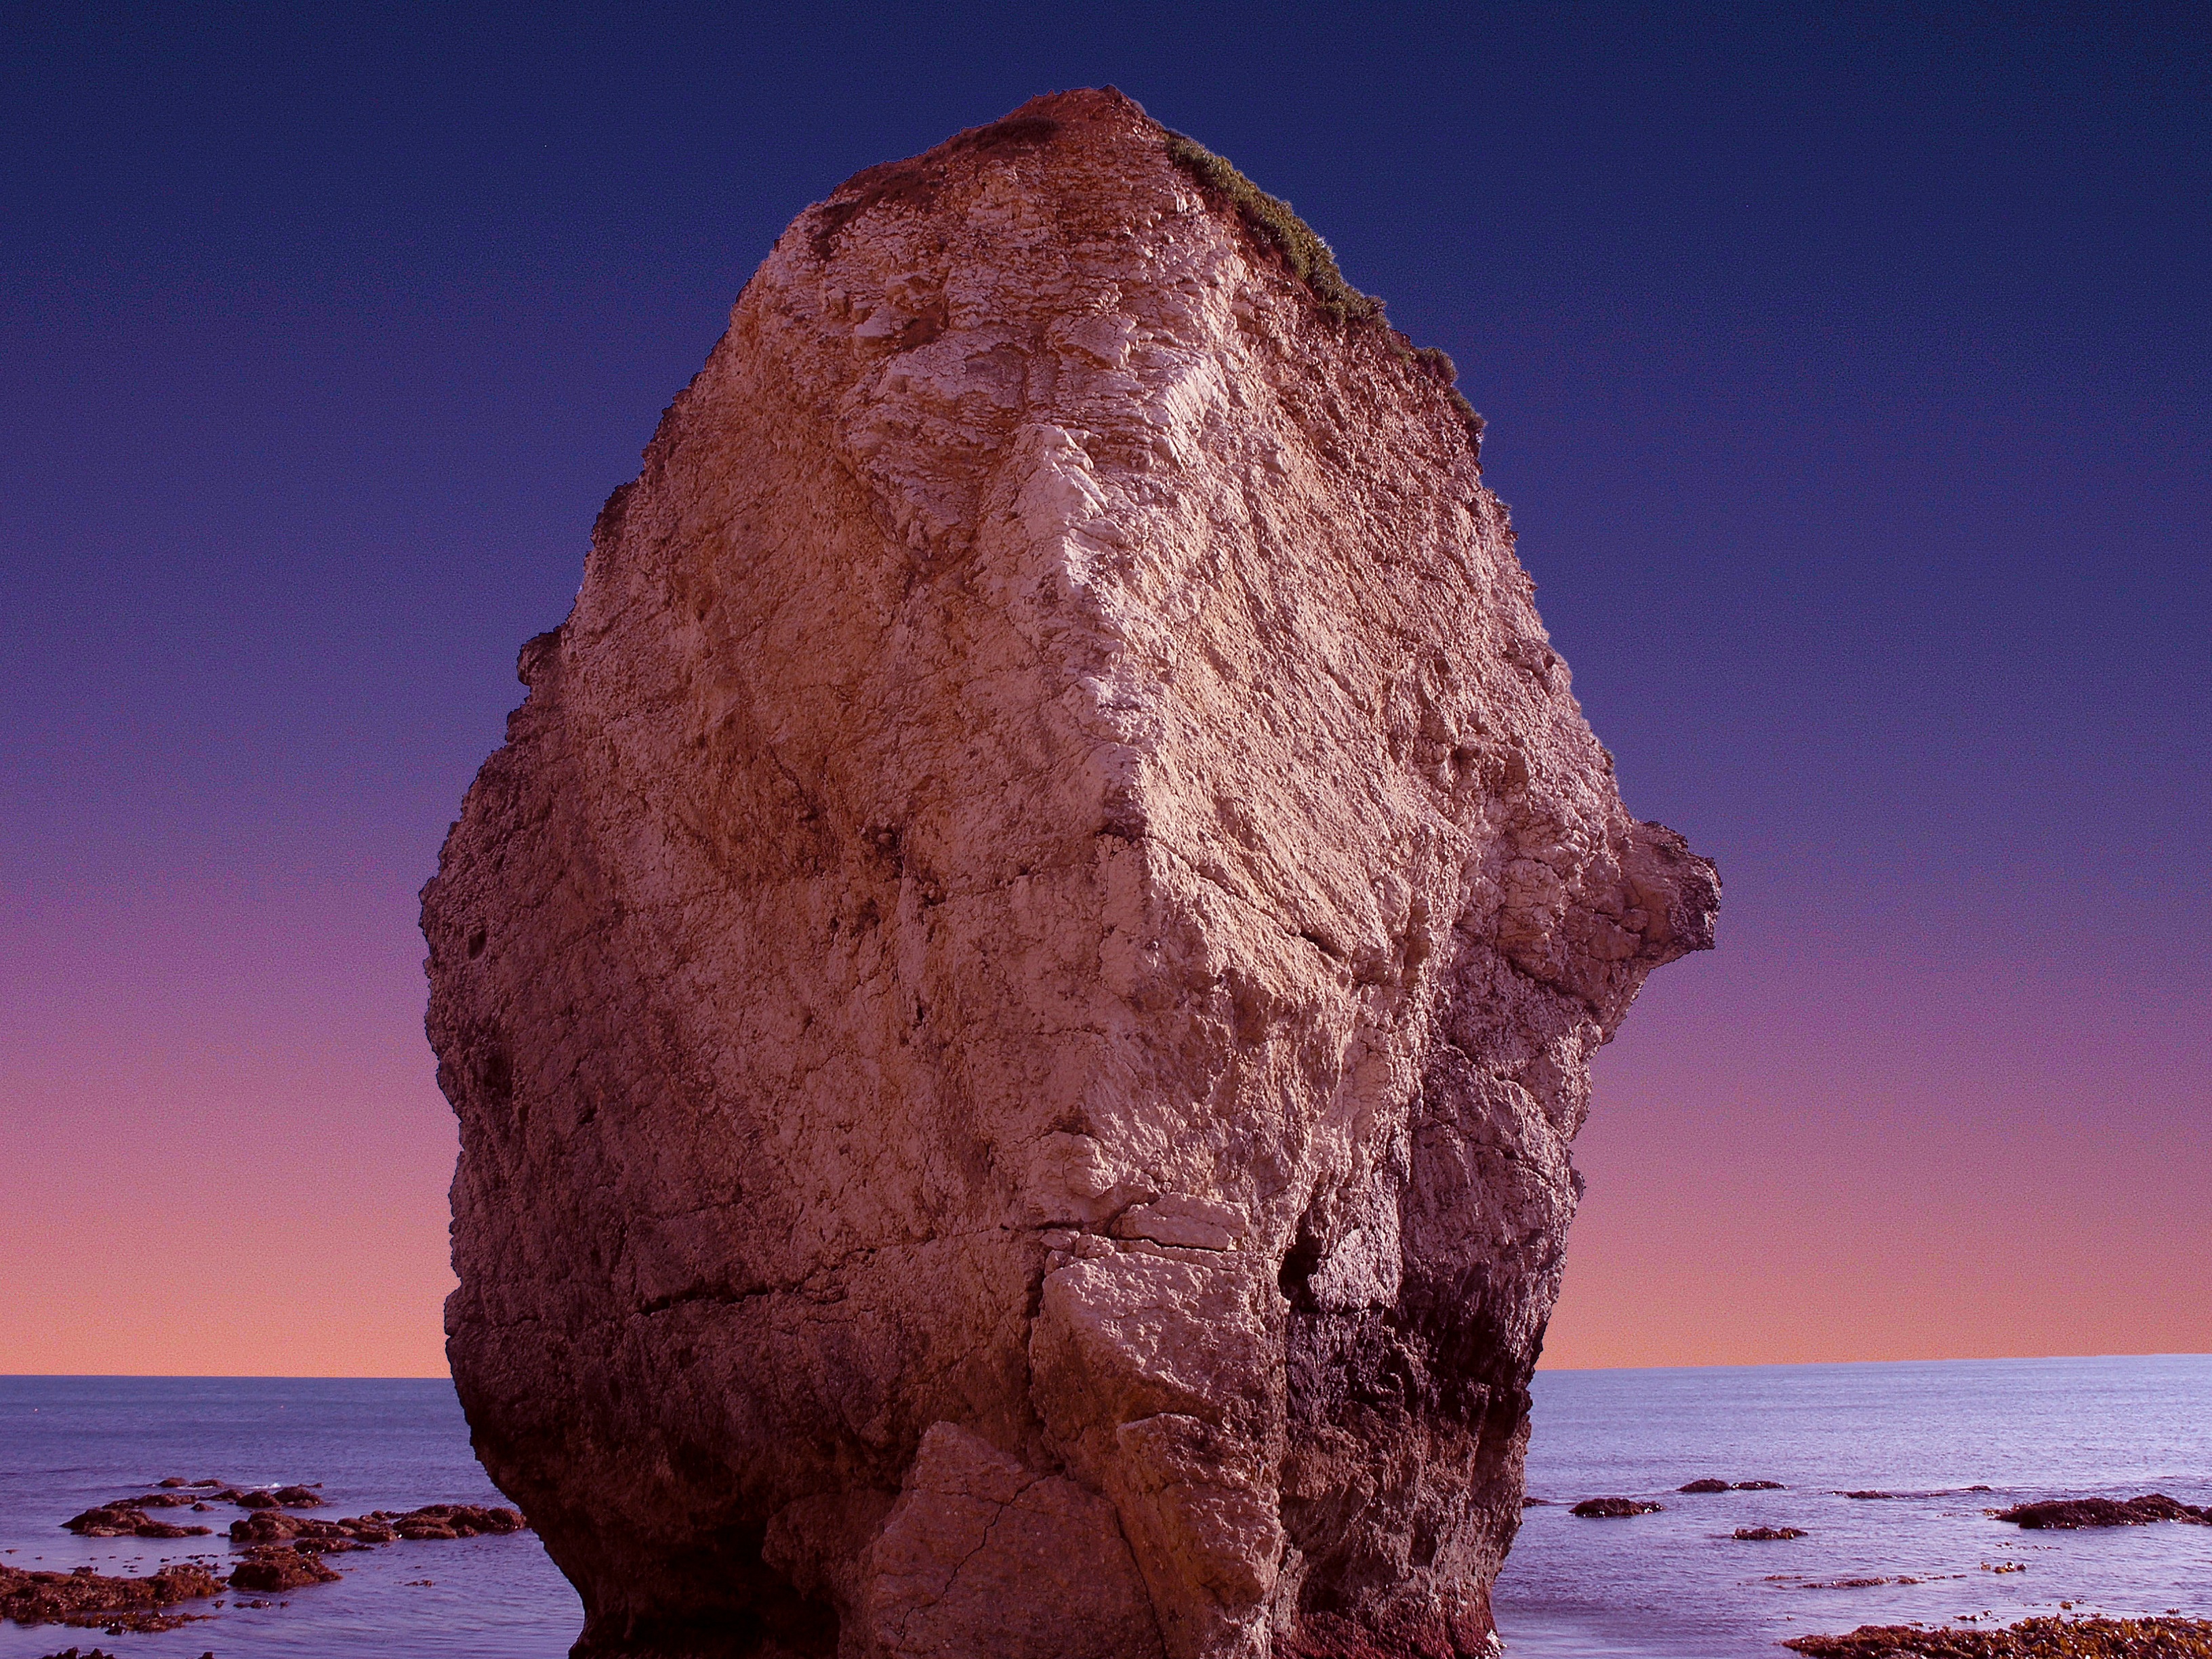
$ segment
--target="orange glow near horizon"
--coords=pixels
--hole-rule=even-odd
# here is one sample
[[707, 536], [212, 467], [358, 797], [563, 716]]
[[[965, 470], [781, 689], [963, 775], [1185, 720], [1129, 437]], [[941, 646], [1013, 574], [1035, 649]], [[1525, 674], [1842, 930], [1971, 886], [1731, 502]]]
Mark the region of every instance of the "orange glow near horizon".
[[1588, 1183], [1542, 1364], [1563, 1369], [2212, 1352], [2212, 1069], [2205, 1062], [2212, 1017], [2184, 988], [2130, 986], [2106, 974], [2051, 984], [1994, 969], [1922, 969], [1878, 960], [1730, 961], [1724, 952], [1662, 969], [1596, 1067], [1596, 1103], [1576, 1152]]
[[[1567, 1368], [2212, 1350], [2212, 1145], [2207, 1011], [2185, 995], [2096, 977], [2057, 983], [1845, 958], [1767, 961], [1724, 948], [1660, 972], [1597, 1068], [1597, 1103], [1577, 1152], [1589, 1182], [1543, 1363]], [[0, 1322], [0, 1372], [167, 1375], [442, 1376], [441, 1299], [449, 1288], [446, 1199], [456, 1139], [419, 1026], [422, 989], [406, 883], [361, 890], [203, 896], [179, 913], [117, 912], [88, 939], [52, 932], [41, 944], [58, 977], [12, 980], [0, 1079], [9, 1109], [0, 1212], [9, 1316]]]
[[0, 1261], [5, 1261], [9, 1316], [0, 1322], [0, 1373], [422, 1376], [446, 1375], [441, 1304], [453, 1283], [447, 1251], [447, 1193], [458, 1139], [420, 1030], [419, 941], [407, 937], [405, 884], [371, 878], [255, 894], [173, 890], [37, 930], [41, 973], [0, 979], [0, 1098], [5, 1101], [7, 1159], [0, 1163]]

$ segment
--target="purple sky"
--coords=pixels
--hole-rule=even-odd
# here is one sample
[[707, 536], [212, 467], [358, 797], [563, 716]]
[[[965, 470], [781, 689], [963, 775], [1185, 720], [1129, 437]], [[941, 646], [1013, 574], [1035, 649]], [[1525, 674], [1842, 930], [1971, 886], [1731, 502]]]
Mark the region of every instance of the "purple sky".
[[859, 167], [915, 151], [1050, 88], [1112, 82], [1297, 204], [1414, 338], [1455, 354], [1549, 624], [1635, 811], [1681, 828], [1728, 880], [1719, 953], [1663, 972], [1609, 1055], [1581, 1156], [1592, 1181], [1549, 1358], [1565, 1364], [2212, 1347], [2212, 905], [2205, 896], [2211, 738], [2212, 30], [2201, 7], [2034, 8], [1960, 23], [1961, 9], [1279, 8], [760, 11], [556, 8], [459, 24], [444, 8], [9, 9], [0, 33], [0, 420], [7, 611], [0, 665], [0, 1272], [28, 1304], [0, 1335], [0, 1370], [434, 1370], [452, 1129], [422, 1042], [414, 890], [510, 705], [515, 647], [564, 614], [592, 523], [783, 223]]

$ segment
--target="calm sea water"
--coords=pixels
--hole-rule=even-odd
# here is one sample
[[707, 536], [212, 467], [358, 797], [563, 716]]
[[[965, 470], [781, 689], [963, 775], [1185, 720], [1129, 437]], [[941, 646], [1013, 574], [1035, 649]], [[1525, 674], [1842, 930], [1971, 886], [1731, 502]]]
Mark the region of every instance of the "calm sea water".
[[[1774, 1643], [1793, 1633], [1879, 1622], [2006, 1621], [2072, 1600], [2079, 1611], [2212, 1613], [2212, 1528], [2168, 1525], [2079, 1534], [2026, 1534], [1986, 1518], [1983, 1509], [2048, 1495], [2163, 1491], [2191, 1503], [2212, 1503], [2212, 1356], [1539, 1374], [1528, 1486], [1556, 1505], [1531, 1509], [1496, 1596], [1511, 1652], [1553, 1659], [1784, 1659]], [[445, 1500], [499, 1502], [474, 1460], [452, 1390], [445, 1382], [0, 1377], [0, 1547], [9, 1565], [144, 1571], [173, 1557], [228, 1550], [223, 1540], [81, 1540], [58, 1528], [69, 1515], [171, 1474], [246, 1484], [319, 1480], [335, 1515]], [[26, 1659], [94, 1642], [125, 1657], [449, 1656], [453, 1659], [561, 1659], [581, 1620], [574, 1595], [529, 1536], [397, 1545], [338, 1558], [344, 1581], [294, 1592], [282, 1607], [225, 1607], [215, 1620], [158, 1637], [0, 1626], [0, 1659]], [[1612, 1522], [1574, 1518], [1565, 1505], [1595, 1494], [1662, 1501], [1662, 1513]], [[1703, 1476], [1783, 1480], [1787, 1491], [1686, 1497], [1673, 1489]], [[1805, 1528], [1799, 1541], [1738, 1543], [1732, 1530], [1753, 1524]], [[1872, 1487], [1911, 1496], [1853, 1501], [1834, 1492]], [[1830, 1589], [1835, 1580], [1877, 1578], [1923, 1581]], [[2029, 1570], [2000, 1575], [1983, 1569], [2010, 1561]], [[229, 1508], [191, 1518], [227, 1525]]]
[[[1493, 1601], [1511, 1652], [1561, 1659], [1646, 1655], [1655, 1659], [1790, 1659], [1772, 1644], [1794, 1634], [1880, 1623], [2007, 1622], [2073, 1601], [2077, 1611], [2212, 1613], [2212, 1528], [2170, 1524], [2071, 1533], [2027, 1532], [1986, 1517], [1984, 1509], [2059, 1495], [2130, 1496], [2159, 1490], [2191, 1504], [2212, 1503], [2212, 1356], [1546, 1373], [1537, 1376], [1528, 1490], [1559, 1505], [1528, 1510]], [[1664, 1512], [1616, 1521], [1573, 1517], [1565, 1505], [1598, 1494], [1662, 1502]], [[1673, 1490], [1699, 1478], [1781, 1480], [1788, 1491], [1691, 1496]], [[1740, 1543], [1735, 1528], [1802, 1527], [1803, 1540]], [[1885, 1501], [1846, 1499], [1837, 1492], [1871, 1488], [1911, 1495]], [[1924, 1582], [1823, 1589], [1810, 1585], [1878, 1577]], [[2000, 1575], [1983, 1569], [2017, 1561], [2028, 1571]]]
[[[242, 1512], [226, 1505], [203, 1515], [184, 1509], [149, 1511], [158, 1518], [216, 1527], [214, 1538], [164, 1540], [77, 1539], [58, 1524], [94, 1503], [150, 1489], [145, 1483], [172, 1475], [245, 1485], [319, 1480], [330, 1507], [307, 1513], [337, 1516], [441, 1501], [503, 1503], [473, 1457], [453, 1389], [445, 1381], [405, 1381], [0, 1377], [0, 1551], [7, 1565], [54, 1569], [91, 1564], [106, 1572], [153, 1571], [163, 1559], [230, 1551], [222, 1530]], [[94, 1644], [125, 1659], [193, 1659], [211, 1650], [220, 1659], [356, 1659], [449, 1656], [455, 1659], [562, 1659], [582, 1623], [580, 1601], [530, 1533], [509, 1537], [406, 1543], [333, 1557], [343, 1581], [291, 1592], [285, 1606], [252, 1610], [230, 1602], [212, 1620], [160, 1635], [111, 1637], [52, 1625], [27, 1630], [0, 1621], [0, 1659], [23, 1659]]]

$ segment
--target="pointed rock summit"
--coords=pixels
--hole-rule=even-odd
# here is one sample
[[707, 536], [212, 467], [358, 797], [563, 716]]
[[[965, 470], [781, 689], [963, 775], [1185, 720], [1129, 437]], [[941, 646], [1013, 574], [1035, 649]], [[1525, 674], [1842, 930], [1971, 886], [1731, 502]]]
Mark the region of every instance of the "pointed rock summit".
[[1449, 1658], [1494, 1650], [1487, 1594], [1519, 1518], [1530, 1373], [1559, 1279], [1590, 1061], [1654, 967], [1711, 943], [1717, 882], [1674, 832], [1630, 817], [1545, 633], [1441, 355], [1413, 353], [1284, 205], [1112, 90], [1063, 93], [849, 181], [793, 224], [739, 297], [727, 332], [600, 517], [574, 612], [521, 653], [529, 696], [471, 789], [423, 899], [439, 1076], [461, 1120], [449, 1353], [481, 1456], [583, 1595], [582, 1655], [1096, 1659]]

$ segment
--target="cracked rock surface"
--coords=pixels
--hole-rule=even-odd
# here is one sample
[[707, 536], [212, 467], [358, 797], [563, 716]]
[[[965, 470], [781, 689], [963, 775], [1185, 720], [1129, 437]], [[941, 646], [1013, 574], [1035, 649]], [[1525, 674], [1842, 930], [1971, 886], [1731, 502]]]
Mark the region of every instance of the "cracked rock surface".
[[573, 614], [522, 652], [528, 696], [472, 787], [423, 900], [439, 1076], [461, 1120], [448, 1349], [482, 1458], [583, 1595], [583, 1655], [1445, 1659], [1492, 1650], [1488, 1590], [1518, 1521], [1529, 1376], [1560, 1273], [1590, 1061], [1653, 967], [1711, 943], [1717, 881], [1674, 832], [1631, 818], [1542, 628], [1460, 404], [1383, 323], [1334, 314], [1134, 104], [1110, 91], [1062, 94], [846, 184], [790, 228], [738, 299], [728, 331], [601, 516]]

